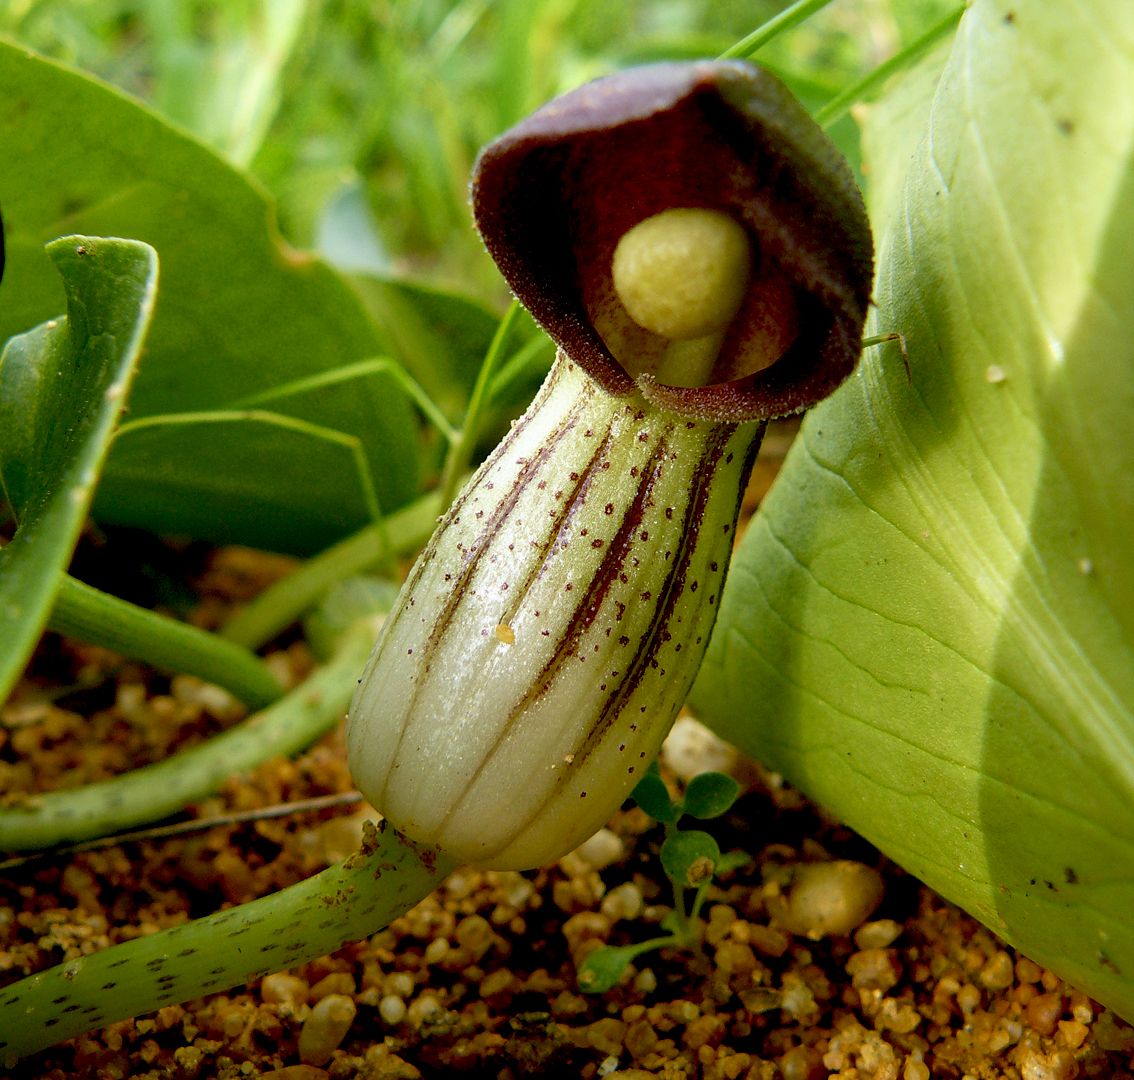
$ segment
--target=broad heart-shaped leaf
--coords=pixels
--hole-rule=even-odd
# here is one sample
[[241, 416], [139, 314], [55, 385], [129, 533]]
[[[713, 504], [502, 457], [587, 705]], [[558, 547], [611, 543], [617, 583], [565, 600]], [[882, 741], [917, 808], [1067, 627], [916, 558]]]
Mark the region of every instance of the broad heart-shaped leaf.
[[[809, 418], [768, 500], [744, 539], [694, 703], [717, 730], [783, 773], [912, 871], [1030, 955], [1134, 1020], [1134, 371], [1134, 6], [1122, 0], [1083, 0], [1075, 5], [977, 1], [966, 14], [928, 116], [926, 131], [893, 204], [874, 206], [880, 248], [876, 328], [907, 335], [910, 378], [897, 355], [874, 349], [849, 384]], [[885, 131], [868, 131], [869, 152], [887, 153]]]
[[[124, 95], [82, 75], [0, 42], [0, 199], [8, 231], [8, 261], [0, 307], [0, 340], [54, 315], [63, 306], [57, 278], [41, 251], [44, 243], [63, 232], [127, 235], [151, 243], [162, 259], [163, 289], [145, 359], [130, 402], [130, 419], [241, 408], [242, 403], [294, 385], [262, 408], [298, 421], [288, 434], [263, 422], [146, 428], [117, 440], [94, 510], [104, 520], [300, 552], [317, 549], [373, 516], [353, 446], [360, 447], [382, 511], [392, 510], [416, 494], [419, 482], [419, 425], [398, 381], [382, 372], [310, 389], [312, 377], [379, 356], [384, 350], [375, 326], [351, 286], [319, 259], [287, 249], [274, 230], [269, 202], [262, 191], [209, 150]], [[354, 444], [322, 438], [334, 431]]]
[[37, 641], [76, 542], [112, 435], [126, 398], [153, 309], [157, 274], [156, 253], [147, 245], [129, 240], [65, 237], [50, 244], [47, 249], [64, 285], [67, 315], [10, 340], [0, 357], [0, 485], [19, 522], [12, 540], [0, 550], [0, 702], [7, 695]]

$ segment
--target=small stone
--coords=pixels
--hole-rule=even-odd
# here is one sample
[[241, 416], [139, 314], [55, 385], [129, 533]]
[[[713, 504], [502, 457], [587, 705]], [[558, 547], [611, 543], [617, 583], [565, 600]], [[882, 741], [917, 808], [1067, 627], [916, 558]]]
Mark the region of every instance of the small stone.
[[1059, 1037], [1070, 1049], [1078, 1049], [1086, 1039], [1090, 1031], [1087, 1025], [1077, 1020], [1070, 1020], [1066, 1021], [1060, 1020], [1057, 1025]]
[[602, 828], [577, 848], [575, 854], [592, 870], [600, 871], [620, 861], [624, 857], [625, 850], [624, 841], [608, 828]]
[[455, 929], [455, 936], [458, 944], [466, 950], [474, 961], [478, 961], [482, 958], [492, 945], [494, 938], [493, 930], [489, 922], [483, 917], [479, 915], [471, 915], [462, 919]]
[[667, 767], [678, 779], [687, 782], [697, 775], [709, 771], [731, 774], [737, 765], [738, 751], [730, 744], [722, 740], [702, 723], [687, 715], [683, 715], [678, 718], [662, 746], [661, 757]]
[[336, 994], [350, 997], [354, 995], [356, 988], [353, 976], [347, 972], [332, 972], [321, 979], [311, 987], [309, 997], [310, 1001], [317, 1001], [332, 994]]
[[383, 981], [383, 990], [385, 994], [398, 996], [404, 998], [410, 997], [413, 993], [415, 985], [414, 977], [409, 972], [399, 971], [390, 973]]
[[1040, 982], [1044, 970], [1038, 965], [1026, 957], [1020, 957], [1016, 962], [1015, 969], [1016, 977], [1021, 984], [1031, 984]]
[[393, 994], [387, 994], [380, 999], [378, 1007], [379, 1014], [384, 1023], [391, 1026], [399, 1025], [407, 1016], [407, 1007], [403, 998]]
[[930, 1080], [931, 1074], [927, 1065], [919, 1057], [918, 1059], [911, 1055], [906, 1058], [902, 1073], [902, 1080]]
[[609, 1016], [596, 1021], [588, 1026], [586, 1030], [587, 1044], [604, 1053], [615, 1055], [621, 1051], [623, 1039], [626, 1033], [627, 1025], [622, 1021]]
[[434, 995], [426, 993], [414, 1000], [407, 1010], [407, 1018], [410, 1024], [417, 1028], [440, 1017], [444, 1011], [439, 1001]]
[[301, 1029], [298, 1042], [299, 1057], [304, 1064], [322, 1065], [329, 1061], [344, 1039], [356, 1015], [356, 1006], [351, 998], [342, 994], [330, 994], [315, 1003]]
[[638, 972], [633, 981], [633, 986], [636, 991], [643, 994], [649, 994], [654, 992], [657, 988], [657, 977], [651, 968], [645, 968]]
[[286, 971], [265, 976], [261, 983], [261, 996], [264, 1002], [270, 1004], [286, 1004], [294, 1008], [304, 1005], [308, 998], [308, 984], [301, 978]]
[[481, 998], [489, 998], [509, 990], [514, 980], [512, 972], [506, 969], [497, 969], [487, 974], [478, 987], [478, 993]]
[[729, 940], [721, 943], [716, 950], [714, 956], [715, 963], [718, 969], [728, 976], [737, 975], [748, 975], [755, 971], [758, 965], [755, 955], [750, 946]]
[[625, 1034], [624, 1043], [627, 1050], [635, 1060], [641, 1059], [654, 1050], [658, 1041], [657, 1033], [647, 1019], [643, 1018], [630, 1025]]
[[1024, 1011], [1024, 1018], [1031, 1028], [1043, 1035], [1050, 1035], [1054, 1033], [1057, 1022], [1063, 1014], [1063, 1001], [1061, 993], [1052, 992], [1037, 995], [1028, 1002]]
[[640, 889], [634, 882], [626, 882], [609, 891], [603, 899], [600, 907], [601, 913], [613, 922], [621, 920], [632, 920], [637, 918], [641, 915], [644, 905], [644, 900]]
[[846, 971], [851, 975], [853, 985], [858, 988], [886, 991], [896, 985], [900, 977], [901, 968], [894, 950], [877, 948], [861, 950], [853, 954], [846, 963]]
[[788, 895], [769, 897], [769, 909], [790, 932], [816, 940], [826, 936], [848, 934], [863, 923], [881, 902], [883, 891], [882, 879], [877, 872], [861, 863], [848, 860], [803, 863], [796, 868]]
[[1005, 989], [1012, 985], [1014, 977], [1014, 967], [1011, 956], [1005, 950], [998, 950], [986, 963], [981, 969], [978, 976], [980, 983], [987, 989], [995, 991]]
[[444, 960], [450, 950], [450, 945], [447, 939], [443, 938], [434, 938], [429, 942], [424, 951], [423, 957], [426, 963], [431, 965], [436, 964]]
[[859, 949], [885, 948], [892, 944], [902, 933], [902, 925], [891, 918], [866, 922], [855, 931], [854, 940]]
[[825, 1080], [828, 1074], [819, 1052], [812, 1047], [802, 1046], [794, 1046], [779, 1058], [779, 1066], [783, 1080]]

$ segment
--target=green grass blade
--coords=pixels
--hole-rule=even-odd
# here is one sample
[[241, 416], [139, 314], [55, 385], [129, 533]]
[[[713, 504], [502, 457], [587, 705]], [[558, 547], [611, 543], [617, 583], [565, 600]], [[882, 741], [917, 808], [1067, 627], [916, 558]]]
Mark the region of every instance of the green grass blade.
[[786, 31], [798, 25], [830, 4], [833, 0], [798, 0], [729, 48], [721, 55], [721, 59], [736, 59], [749, 58], [769, 42]]

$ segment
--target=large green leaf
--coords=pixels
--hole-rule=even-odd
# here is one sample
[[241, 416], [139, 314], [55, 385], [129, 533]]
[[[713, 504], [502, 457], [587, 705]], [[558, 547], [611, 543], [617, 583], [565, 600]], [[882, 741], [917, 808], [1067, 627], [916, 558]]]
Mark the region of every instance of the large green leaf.
[[153, 249], [135, 241], [67, 237], [50, 244], [48, 251], [65, 288], [67, 315], [10, 340], [0, 357], [0, 488], [16, 515], [18, 527], [10, 543], [0, 549], [0, 701], [6, 697], [38, 639], [80, 531], [117, 420], [123, 408], [153, 309], [158, 264]]
[[[1043, 963], [1134, 1019], [1134, 565], [1134, 248], [1134, 6], [1123, 0], [1082, 0], [1069, 4], [978, 0], [966, 14], [902, 186], [887, 183], [874, 209], [880, 246], [876, 330], [902, 330], [908, 342], [910, 378], [896, 354], [873, 350], [849, 384], [808, 419], [770, 498], [743, 543], [695, 702], [717, 729], [784, 773], [900, 862]], [[884, 130], [868, 130], [868, 156], [889, 153]]]
[[[164, 286], [147, 353], [131, 402], [131, 418], [240, 409], [245, 402], [382, 353], [380, 336], [353, 289], [320, 259], [288, 249], [275, 232], [268, 199], [256, 186], [203, 146], [117, 91], [7, 44], [0, 43], [0, 199], [8, 229], [8, 264], [0, 313], [0, 339], [49, 317], [63, 306], [59, 283], [41, 251], [45, 242], [65, 231], [126, 235], [149, 242], [161, 255]], [[394, 509], [417, 493], [419, 478], [417, 422], [401, 385], [386, 372], [372, 372], [361, 378], [274, 397], [270, 410], [301, 422], [264, 439], [265, 425], [254, 420], [196, 428], [181, 423], [123, 437], [115, 447], [94, 510], [102, 519], [298, 551], [313, 550], [365, 522], [372, 515], [351, 445], [359, 445], [382, 510]], [[346, 438], [336, 443], [322, 437], [332, 431]]]

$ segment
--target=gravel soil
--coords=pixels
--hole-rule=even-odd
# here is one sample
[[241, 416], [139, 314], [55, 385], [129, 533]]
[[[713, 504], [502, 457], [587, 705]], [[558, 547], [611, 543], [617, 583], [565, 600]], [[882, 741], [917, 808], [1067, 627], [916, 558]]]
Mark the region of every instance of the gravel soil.
[[[250, 1078], [583, 1077], [749, 1080], [926, 1080], [930, 1077], [1029, 1080], [1134, 1076], [1134, 1030], [908, 876], [793, 790], [685, 719], [667, 746], [663, 773], [675, 792], [698, 769], [723, 768], [739, 778], [746, 792], [727, 815], [707, 825], [725, 851], [741, 851], [749, 858], [713, 885], [703, 908], [699, 947], [646, 952], [605, 995], [581, 992], [575, 969], [593, 948], [655, 937], [674, 900], [657, 858], [662, 828], [629, 805], [598, 835], [553, 866], [526, 873], [459, 870], [432, 896], [376, 936], [302, 967], [82, 1036], [17, 1065], [11, 1078]], [[0, 986], [46, 967], [286, 886], [353, 852], [372, 810], [353, 796], [339, 729], [296, 760], [272, 760], [187, 812], [200, 830], [0, 864]], [[244, 708], [224, 692], [183, 676], [168, 678], [103, 650], [48, 635], [0, 719], [0, 795], [7, 800], [109, 776], [187, 747], [241, 719]], [[207, 626], [287, 567], [281, 560], [229, 549], [190, 553], [193, 620]], [[274, 645], [271, 663], [290, 685], [302, 680], [314, 663], [301, 641]], [[211, 819], [290, 804], [283, 815], [209, 825]]]

